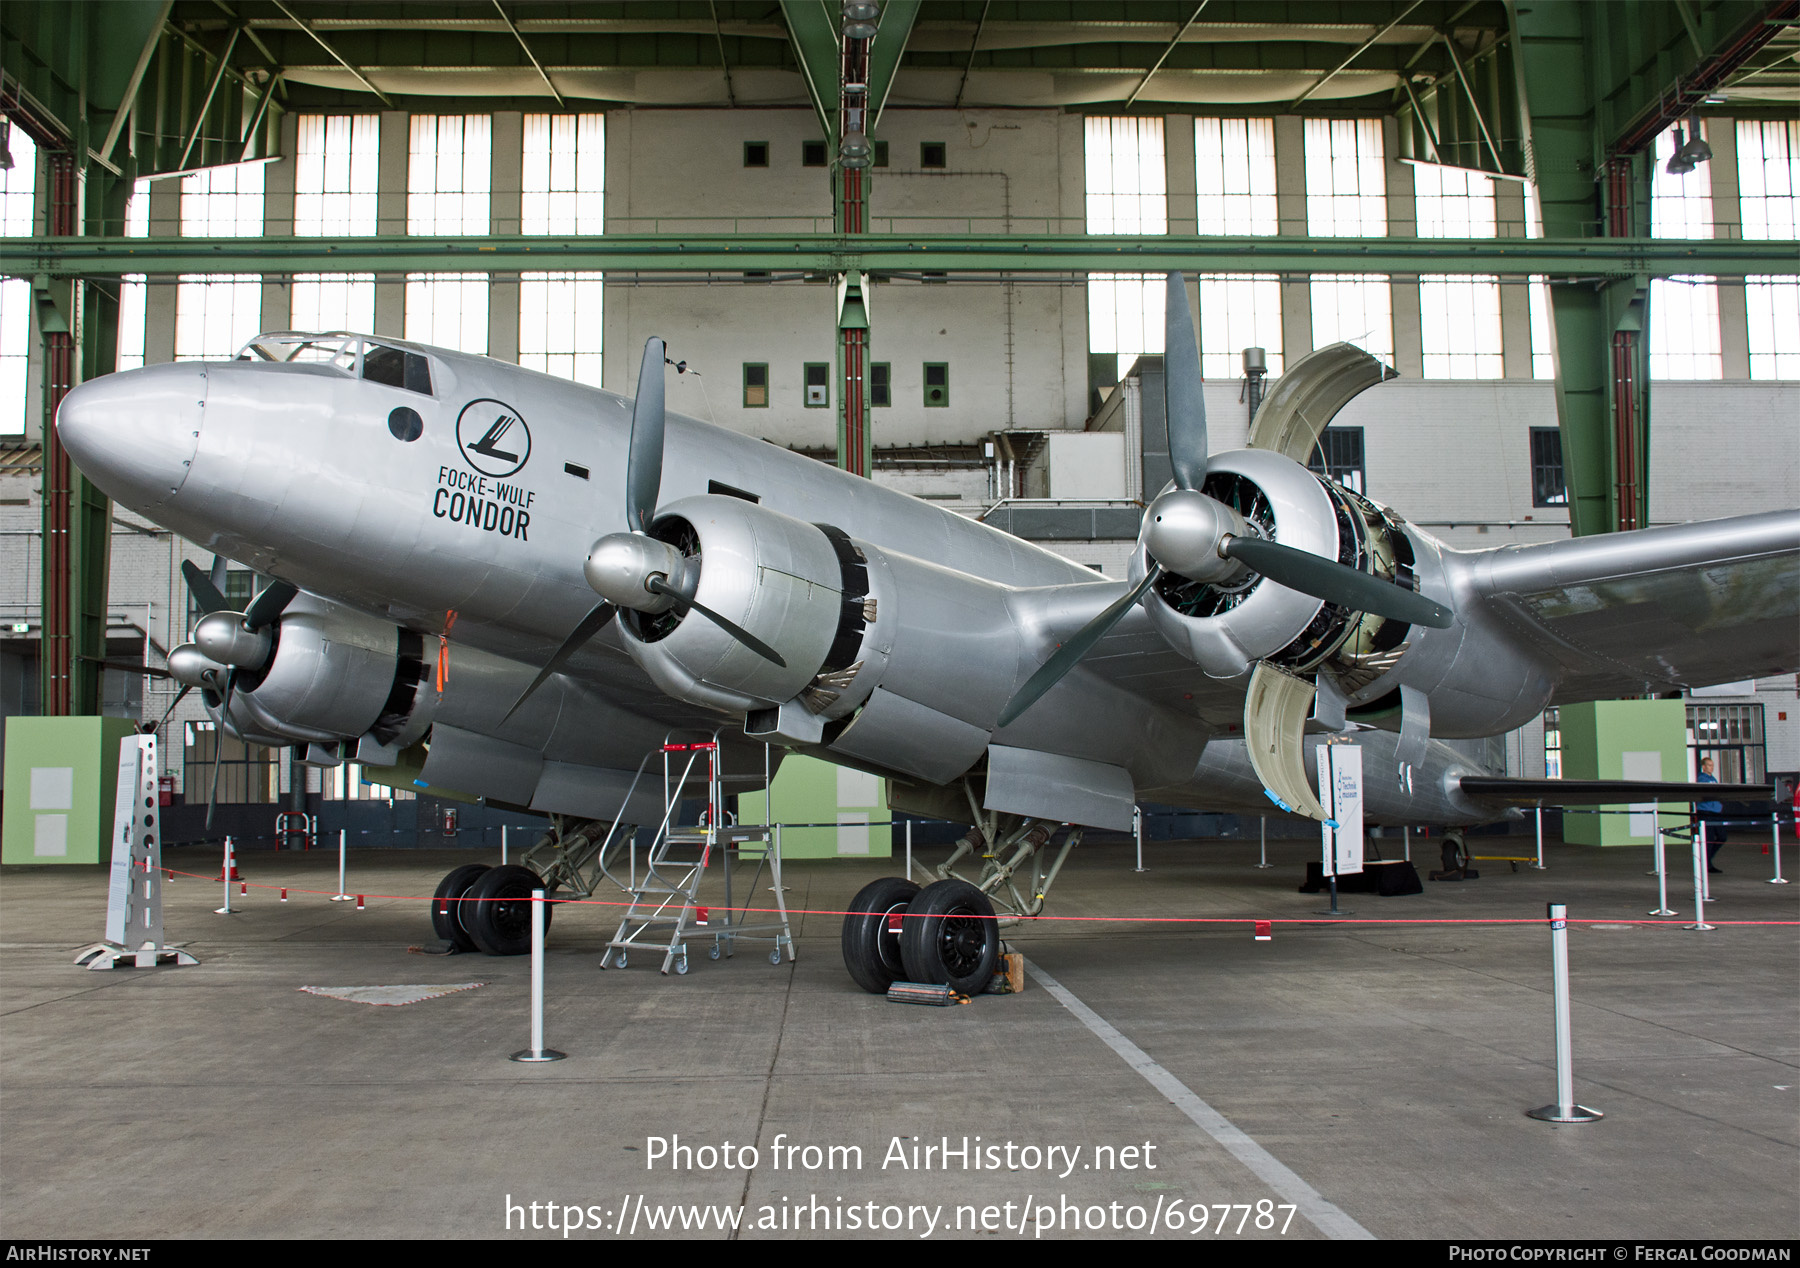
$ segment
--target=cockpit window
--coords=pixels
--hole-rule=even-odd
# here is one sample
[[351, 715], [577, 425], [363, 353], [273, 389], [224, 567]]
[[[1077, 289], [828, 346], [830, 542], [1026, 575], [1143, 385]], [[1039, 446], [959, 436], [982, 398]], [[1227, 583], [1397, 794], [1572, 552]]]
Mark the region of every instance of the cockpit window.
[[431, 377], [428, 359], [421, 354], [371, 343], [366, 346], [363, 359], [362, 377], [367, 380], [427, 395], [432, 393]]
[[236, 359], [294, 363], [324, 364], [347, 373], [352, 373], [362, 341], [354, 336], [340, 333], [322, 334], [306, 334], [295, 332], [277, 332], [260, 335], [239, 351]]

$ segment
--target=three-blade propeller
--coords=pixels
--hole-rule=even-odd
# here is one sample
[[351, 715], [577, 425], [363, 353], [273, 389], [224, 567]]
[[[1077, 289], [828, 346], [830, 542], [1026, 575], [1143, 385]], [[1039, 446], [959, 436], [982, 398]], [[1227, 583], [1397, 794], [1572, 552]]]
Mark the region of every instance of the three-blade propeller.
[[1435, 628], [1446, 628], [1453, 622], [1453, 612], [1420, 594], [1338, 562], [1260, 537], [1239, 514], [1203, 492], [1209, 452], [1203, 379], [1193, 321], [1181, 273], [1167, 275], [1165, 373], [1168, 430], [1175, 489], [1162, 494], [1145, 510], [1148, 568], [1142, 580], [1061, 645], [1015, 694], [999, 715], [1000, 727], [1015, 721], [1062, 678], [1132, 609], [1165, 573], [1172, 572], [1202, 582], [1221, 581], [1247, 572], [1335, 605]]
[[665, 444], [665, 343], [655, 336], [646, 341], [633, 408], [624, 486], [625, 532], [608, 534], [594, 543], [584, 572], [603, 599], [582, 618], [503, 717], [504, 723], [556, 672], [611, 621], [621, 607], [647, 613], [670, 611], [697, 613], [756, 654], [783, 668], [786, 662], [776, 651], [734, 622], [696, 600], [691, 592], [698, 572], [682, 566], [689, 561], [676, 549], [647, 535], [659, 503]]
[[[240, 675], [255, 673], [266, 667], [275, 642], [270, 631], [299, 592], [296, 586], [279, 580], [271, 583], [255, 596], [242, 614], [234, 612], [218, 586], [224, 575], [224, 561], [220, 557], [209, 574], [187, 560], [180, 569], [202, 617], [195, 630], [196, 647], [187, 644], [171, 653], [171, 664], [193, 661], [186, 651], [205, 656], [199, 664], [211, 663], [211, 668], [202, 672], [198, 683], [182, 678], [188, 684], [175, 703], [195, 684], [219, 695], [220, 722], [227, 718]], [[221, 733], [215, 732], [215, 752], [205, 827], [212, 827], [223, 750]], [[216, 672], [218, 665], [227, 669], [221, 682]]]

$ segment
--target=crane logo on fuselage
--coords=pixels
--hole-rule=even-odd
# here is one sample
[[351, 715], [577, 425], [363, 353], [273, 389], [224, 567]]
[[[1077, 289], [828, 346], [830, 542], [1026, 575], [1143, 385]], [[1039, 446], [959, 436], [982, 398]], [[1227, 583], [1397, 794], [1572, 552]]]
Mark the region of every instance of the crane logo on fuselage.
[[469, 402], [459, 414], [456, 431], [459, 448], [471, 471], [440, 465], [432, 503], [432, 516], [515, 540], [527, 540], [535, 491], [504, 479], [523, 469], [531, 452], [530, 430], [517, 410], [503, 402], [488, 397]]
[[458, 415], [457, 440], [465, 461], [477, 472], [496, 478], [505, 478], [520, 470], [528, 461], [531, 444], [530, 430], [517, 410], [497, 400], [485, 398], [469, 402]]

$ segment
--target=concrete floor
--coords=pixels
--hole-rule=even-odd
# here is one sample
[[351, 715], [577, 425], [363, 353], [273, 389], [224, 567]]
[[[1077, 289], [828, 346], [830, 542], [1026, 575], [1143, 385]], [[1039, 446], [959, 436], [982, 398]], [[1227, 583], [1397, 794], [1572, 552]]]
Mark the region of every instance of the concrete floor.
[[[167, 891], [166, 929], [203, 961], [198, 967], [94, 973], [71, 966], [71, 951], [102, 933], [107, 888], [101, 868], [5, 868], [0, 893], [0, 1234], [9, 1237], [494, 1237], [532, 1221], [531, 1202], [581, 1208], [582, 1236], [652, 1235], [648, 1220], [685, 1202], [742, 1214], [744, 1236], [864, 1236], [843, 1211], [915, 1206], [911, 1237], [990, 1207], [1020, 1235], [1021, 1207], [1104, 1207], [1118, 1220], [1207, 1204], [1235, 1203], [1228, 1236], [1320, 1236], [1304, 1213], [1259, 1233], [1256, 1203], [1290, 1200], [1210, 1136], [1037, 982], [951, 1010], [901, 1006], [856, 990], [841, 965], [837, 916], [796, 916], [798, 962], [773, 968], [760, 947], [665, 978], [639, 956], [627, 970], [597, 970], [611, 909], [559, 909], [549, 943], [546, 1040], [570, 1058], [535, 1067], [505, 1059], [527, 1044], [528, 959], [430, 956], [424, 895], [468, 852], [367, 851], [352, 856], [352, 888], [372, 895], [367, 910], [254, 888], [237, 916], [216, 916], [220, 887], [182, 878]], [[1058, 882], [1051, 913], [1104, 919], [1040, 923], [1008, 936], [1032, 961], [1361, 1229], [1381, 1238], [1793, 1238], [1800, 1235], [1799, 886], [1773, 886], [1756, 844], [1727, 845], [1709, 919], [1786, 922], [1697, 933], [1635, 924], [1656, 903], [1646, 852], [1552, 845], [1545, 874], [1482, 863], [1483, 879], [1402, 898], [1347, 897], [1350, 921], [1315, 921], [1322, 898], [1295, 892], [1310, 845], [1271, 844], [1272, 870], [1257, 870], [1254, 843], [1153, 845], [1147, 874], [1133, 873], [1130, 847], [1081, 847]], [[1543, 925], [1386, 922], [1533, 920], [1551, 900], [1569, 904], [1572, 934], [1576, 1099], [1607, 1115], [1591, 1126], [1550, 1126], [1523, 1113], [1554, 1099], [1549, 937]], [[882, 1167], [890, 1141], [1079, 1147], [1075, 1170]], [[832, 911], [889, 862], [791, 863], [791, 906]], [[332, 856], [250, 854], [242, 866], [253, 885], [332, 890]], [[471, 982], [485, 986], [398, 1008], [302, 994], [298, 987]], [[650, 1165], [653, 1136], [691, 1146], [758, 1145], [755, 1168]], [[861, 1165], [807, 1170], [803, 1153], [776, 1167], [777, 1143], [861, 1148]], [[1094, 1167], [1095, 1146], [1146, 1146], [1154, 1168]], [[826, 1232], [779, 1230], [795, 1202], [846, 1222]], [[1227, 918], [1220, 924], [1122, 923], [1117, 916]], [[1252, 918], [1276, 919], [1273, 942], [1253, 941]], [[217, 869], [180, 850], [173, 867]]]

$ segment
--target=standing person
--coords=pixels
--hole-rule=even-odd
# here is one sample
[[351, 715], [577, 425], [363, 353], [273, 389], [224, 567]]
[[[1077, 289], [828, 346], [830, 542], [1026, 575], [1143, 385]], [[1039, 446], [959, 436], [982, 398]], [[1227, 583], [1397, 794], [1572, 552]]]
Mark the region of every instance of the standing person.
[[[1707, 863], [1708, 873], [1722, 874], [1722, 870], [1713, 865], [1718, 850], [1726, 838], [1722, 802], [1716, 799], [1696, 803], [1697, 823], [1705, 825]], [[1704, 758], [1700, 764], [1700, 772], [1697, 783], [1715, 784], [1719, 782], [1714, 773], [1714, 761], [1710, 758]]]

